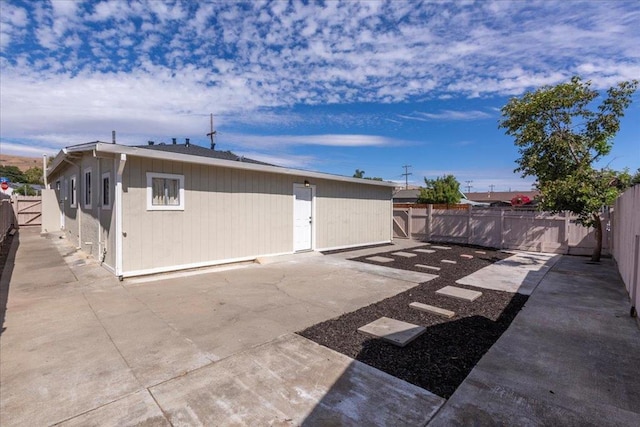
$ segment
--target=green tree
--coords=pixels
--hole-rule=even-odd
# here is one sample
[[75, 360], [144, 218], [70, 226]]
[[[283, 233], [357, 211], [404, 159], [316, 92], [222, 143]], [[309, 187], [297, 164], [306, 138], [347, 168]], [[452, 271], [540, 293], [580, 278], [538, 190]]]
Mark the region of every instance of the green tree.
[[32, 184], [43, 184], [43, 171], [41, 167], [31, 167], [24, 172], [24, 175], [27, 183]]
[[633, 185], [640, 184], [640, 168], [638, 168], [636, 172], [631, 178], [631, 185]]
[[459, 189], [460, 185], [454, 175], [447, 175], [440, 178], [430, 179], [424, 178], [425, 183], [425, 187], [420, 189], [418, 200], [418, 203], [437, 204], [456, 204], [460, 201], [461, 197]]
[[23, 184], [14, 191], [16, 194], [26, 196], [33, 196], [37, 195], [37, 192], [28, 184]]
[[380, 177], [364, 177], [365, 171], [363, 170], [356, 169], [355, 173], [353, 175], [354, 179], [355, 178], [365, 179], [378, 181], [382, 181], [384, 180]]
[[17, 183], [21, 183], [26, 182], [26, 178], [23, 173], [18, 167], [14, 166], [0, 166], [0, 177], [4, 177], [8, 178], [12, 182]]
[[592, 103], [600, 96], [599, 92], [591, 88], [591, 81], [584, 82], [578, 77], [573, 77], [570, 82], [551, 86], [546, 86], [512, 99], [502, 108], [502, 118], [498, 126], [505, 129], [506, 134], [512, 136], [521, 156], [517, 161], [518, 166], [515, 170], [525, 176], [537, 176], [537, 186], [541, 193], [540, 208], [551, 212], [570, 211], [578, 215], [578, 223], [588, 227], [595, 227], [597, 243], [592, 256], [593, 261], [600, 261], [602, 245], [602, 225], [600, 219], [600, 212], [603, 206], [612, 204], [619, 193], [619, 174], [608, 169], [598, 170], [594, 169], [594, 162], [611, 152], [612, 140], [620, 126], [620, 119], [631, 102], [631, 98], [638, 85], [638, 81], [623, 82], [609, 89], [606, 98], [595, 108]]

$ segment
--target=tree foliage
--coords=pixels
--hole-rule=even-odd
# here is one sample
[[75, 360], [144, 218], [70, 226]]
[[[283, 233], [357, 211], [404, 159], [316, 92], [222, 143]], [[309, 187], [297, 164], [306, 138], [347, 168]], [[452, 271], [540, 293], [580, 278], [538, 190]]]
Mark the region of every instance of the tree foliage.
[[434, 179], [430, 179], [424, 178], [425, 183], [425, 187], [420, 189], [418, 200], [418, 203], [437, 204], [456, 204], [460, 201], [461, 195], [459, 189], [460, 185], [454, 175], [447, 175]]
[[552, 86], [546, 86], [525, 94], [519, 98], [512, 98], [502, 109], [502, 119], [499, 126], [505, 129], [506, 134], [512, 136], [521, 156], [517, 161], [518, 167], [515, 171], [525, 176], [537, 176], [537, 186], [541, 193], [540, 208], [554, 212], [569, 210], [578, 215], [580, 224], [595, 227], [598, 243], [592, 258], [599, 261], [602, 241], [602, 230], [599, 213], [603, 206], [612, 204], [620, 190], [620, 174], [608, 169], [596, 170], [593, 165], [598, 160], [611, 152], [613, 138], [620, 129], [620, 119], [631, 102], [631, 98], [638, 85], [638, 81], [623, 82], [609, 89], [604, 100], [595, 108], [593, 103], [600, 96], [599, 92], [591, 88], [591, 81], [584, 82], [578, 77], [573, 77], [570, 82]]
[[31, 167], [24, 172], [24, 176], [26, 180], [26, 183], [33, 184], [43, 184], [43, 171], [41, 167]]
[[21, 183], [26, 182], [26, 178], [23, 173], [18, 167], [14, 166], [0, 166], [0, 177], [4, 177], [9, 178], [10, 182], [17, 183]]
[[379, 177], [364, 177], [365, 171], [363, 170], [356, 169], [355, 173], [353, 175], [354, 178], [358, 178], [372, 180], [379, 181], [383, 181], [383, 178]]
[[26, 196], [33, 196], [37, 195], [37, 191], [32, 188], [29, 184], [23, 184], [14, 191], [15, 194]]

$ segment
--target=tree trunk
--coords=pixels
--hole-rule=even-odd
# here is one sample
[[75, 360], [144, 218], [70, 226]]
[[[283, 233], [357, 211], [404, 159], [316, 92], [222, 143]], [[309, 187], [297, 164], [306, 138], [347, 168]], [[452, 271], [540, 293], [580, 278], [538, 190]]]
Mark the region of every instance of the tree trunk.
[[601, 257], [603, 236], [602, 229], [602, 224], [600, 218], [599, 213], [593, 214], [595, 234], [596, 234], [596, 246], [594, 249], [591, 259], [592, 262], [599, 262]]

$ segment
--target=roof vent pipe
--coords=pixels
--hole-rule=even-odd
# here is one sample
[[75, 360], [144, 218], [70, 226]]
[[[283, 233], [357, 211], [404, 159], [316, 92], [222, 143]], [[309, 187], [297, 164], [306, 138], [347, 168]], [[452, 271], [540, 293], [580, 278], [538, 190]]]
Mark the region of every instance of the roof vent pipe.
[[116, 131], [114, 130], [112, 130], [112, 144], [116, 144]]
[[189, 138], [185, 138], [185, 146], [188, 147], [190, 146], [190, 140]]
[[177, 143], [177, 138], [172, 138], [172, 142], [175, 146]]

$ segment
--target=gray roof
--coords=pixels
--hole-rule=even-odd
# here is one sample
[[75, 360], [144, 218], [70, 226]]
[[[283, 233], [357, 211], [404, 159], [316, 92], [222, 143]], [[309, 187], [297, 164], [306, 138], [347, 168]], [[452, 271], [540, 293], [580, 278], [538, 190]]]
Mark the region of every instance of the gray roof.
[[236, 161], [269, 166], [277, 166], [275, 165], [248, 158], [236, 155], [230, 151], [219, 151], [203, 147], [190, 143], [189, 145], [183, 144], [173, 144], [157, 143], [153, 145], [138, 145], [133, 147], [144, 149], [147, 149], [174, 153], [192, 155], [204, 157], [213, 158], [224, 160]]
[[401, 190], [397, 191], [394, 195], [394, 199], [398, 199], [413, 198], [417, 199], [419, 197], [420, 193], [420, 189], [410, 189], [408, 190]]

